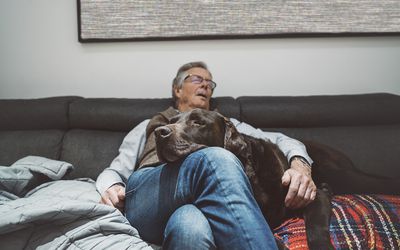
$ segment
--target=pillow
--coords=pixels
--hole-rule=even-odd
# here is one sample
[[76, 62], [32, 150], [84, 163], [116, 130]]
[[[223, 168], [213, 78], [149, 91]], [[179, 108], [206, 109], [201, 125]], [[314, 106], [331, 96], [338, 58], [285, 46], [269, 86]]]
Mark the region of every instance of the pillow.
[[[338, 195], [333, 197], [332, 202], [332, 211], [330, 229], [331, 241], [335, 249], [400, 249], [400, 196], [390, 195]], [[278, 227], [273, 230], [275, 237], [279, 239], [290, 249], [308, 249], [306, 237], [304, 220], [301, 218], [294, 218], [286, 221]]]

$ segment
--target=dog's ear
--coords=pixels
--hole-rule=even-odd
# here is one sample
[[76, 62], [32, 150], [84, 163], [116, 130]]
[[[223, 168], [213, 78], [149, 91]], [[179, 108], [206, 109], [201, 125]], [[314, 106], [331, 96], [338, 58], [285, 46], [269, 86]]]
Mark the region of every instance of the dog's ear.
[[224, 147], [224, 148], [230, 151], [236, 155], [237, 156], [241, 155], [246, 149], [247, 145], [243, 137], [237, 130], [234, 125], [228, 118], [224, 117], [225, 125]]

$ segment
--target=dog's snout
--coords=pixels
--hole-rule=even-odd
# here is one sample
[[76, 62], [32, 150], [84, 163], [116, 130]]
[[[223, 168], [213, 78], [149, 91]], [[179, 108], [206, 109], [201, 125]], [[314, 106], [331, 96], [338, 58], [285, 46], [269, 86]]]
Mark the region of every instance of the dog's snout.
[[161, 137], [164, 138], [169, 137], [172, 133], [172, 129], [168, 128], [170, 127], [163, 126], [158, 128], [155, 131], [156, 135]]

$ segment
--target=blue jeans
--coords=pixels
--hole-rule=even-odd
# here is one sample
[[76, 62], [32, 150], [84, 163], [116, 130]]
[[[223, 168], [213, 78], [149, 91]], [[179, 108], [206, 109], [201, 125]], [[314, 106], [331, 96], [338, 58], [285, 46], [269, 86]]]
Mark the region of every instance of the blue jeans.
[[239, 160], [230, 152], [224, 149], [216, 147], [211, 147], [194, 152], [180, 162], [141, 169], [133, 173], [128, 180], [126, 190], [125, 211], [127, 219], [136, 228], [143, 239], [151, 243], [162, 244], [164, 249], [214, 249], [276, 249], [275, 239], [252, 194], [251, 186]]

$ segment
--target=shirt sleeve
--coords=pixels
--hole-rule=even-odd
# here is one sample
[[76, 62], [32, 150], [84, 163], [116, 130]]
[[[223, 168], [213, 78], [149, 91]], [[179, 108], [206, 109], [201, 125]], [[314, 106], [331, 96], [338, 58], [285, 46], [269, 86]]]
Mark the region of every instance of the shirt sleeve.
[[313, 162], [307, 152], [304, 144], [297, 140], [289, 137], [281, 133], [277, 132], [267, 132], [260, 130], [262, 129], [257, 129], [246, 123], [240, 122], [234, 118], [230, 118], [231, 122], [232, 122], [239, 132], [257, 138], [264, 139], [268, 140], [277, 145], [287, 158], [289, 162], [291, 158], [295, 156], [300, 156], [304, 158], [311, 166]]
[[133, 172], [139, 156], [143, 152], [146, 140], [146, 128], [150, 120], [148, 119], [139, 124], [126, 135], [119, 149], [119, 154], [112, 162], [109, 167], [104, 170], [98, 177], [96, 181], [96, 187], [99, 193], [102, 194], [110, 187], [115, 184], [121, 184], [125, 186], [126, 181]]

